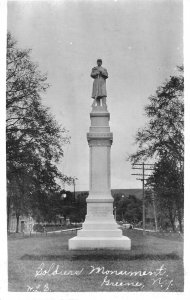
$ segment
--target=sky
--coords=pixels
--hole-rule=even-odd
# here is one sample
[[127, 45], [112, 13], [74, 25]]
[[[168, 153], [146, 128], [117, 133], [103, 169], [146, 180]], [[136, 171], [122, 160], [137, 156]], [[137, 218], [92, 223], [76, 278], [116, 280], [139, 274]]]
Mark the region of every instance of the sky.
[[58, 166], [66, 175], [77, 177], [76, 190], [89, 190], [89, 149], [86, 137], [90, 125], [91, 97], [93, 80], [90, 76], [91, 68], [95, 66], [97, 58], [102, 58], [104, 67], [108, 70], [109, 77], [107, 81], [107, 103], [110, 114], [110, 127], [113, 134], [113, 144], [111, 148], [111, 183], [112, 189], [127, 188], [141, 188], [142, 183], [133, 176], [130, 162], [126, 161], [128, 155], [136, 152], [135, 136], [138, 129], [144, 127], [147, 119], [144, 113], [144, 107], [149, 102], [148, 97], [155, 93], [156, 89], [171, 75], [176, 73], [176, 66], [183, 64], [183, 12], [182, 1], [178, 0], [138, 0], [67, 1], [8, 1], [8, 12], [7, 27], [18, 42], [18, 48], [32, 48], [31, 59], [39, 64], [39, 69], [48, 74], [48, 81], [51, 86], [42, 97], [42, 103], [50, 108], [56, 119], [60, 123], [68, 130], [71, 137], [71, 144], [64, 147], [65, 157]]

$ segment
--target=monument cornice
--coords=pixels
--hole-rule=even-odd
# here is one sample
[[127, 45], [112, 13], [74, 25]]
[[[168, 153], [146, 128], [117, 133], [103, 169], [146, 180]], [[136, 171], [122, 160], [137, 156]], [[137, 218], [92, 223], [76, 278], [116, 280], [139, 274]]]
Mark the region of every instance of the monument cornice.
[[99, 133], [95, 132], [91, 132], [87, 133], [87, 139], [88, 141], [93, 139], [104, 140], [113, 140], [113, 133], [111, 132], [97, 132]]
[[112, 140], [90, 140], [89, 142], [88, 140], [89, 147], [111, 147], [112, 143]]
[[90, 118], [93, 117], [108, 117], [110, 120], [110, 113], [108, 112], [91, 112], [90, 114]]

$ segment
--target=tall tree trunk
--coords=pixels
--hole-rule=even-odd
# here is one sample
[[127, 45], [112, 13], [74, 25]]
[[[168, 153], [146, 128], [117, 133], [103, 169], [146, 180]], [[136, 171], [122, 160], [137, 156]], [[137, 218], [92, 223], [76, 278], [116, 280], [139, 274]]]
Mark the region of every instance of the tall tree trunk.
[[20, 232], [19, 231], [19, 221], [20, 213], [16, 213], [16, 233]]
[[10, 218], [9, 217], [9, 213], [7, 211], [7, 232], [9, 235], [9, 222]]
[[158, 227], [157, 216], [157, 211], [156, 207], [155, 198], [154, 191], [152, 194], [153, 208], [154, 212], [155, 226], [155, 230], [158, 231]]
[[171, 209], [169, 209], [169, 217], [172, 228], [172, 229], [175, 233], [175, 217], [174, 217]]
[[10, 215], [10, 199], [8, 195], [7, 200], [7, 231], [9, 234], [9, 229]]
[[181, 179], [180, 182], [179, 187], [180, 195], [179, 197], [180, 201], [181, 202], [177, 201], [178, 207], [177, 206], [178, 213], [179, 229], [182, 234], [183, 232], [182, 219], [184, 207], [184, 161], [180, 162], [180, 176], [181, 174], [180, 179]]
[[179, 228], [180, 232], [183, 233], [182, 220], [182, 218], [181, 209], [178, 209], [178, 214]]

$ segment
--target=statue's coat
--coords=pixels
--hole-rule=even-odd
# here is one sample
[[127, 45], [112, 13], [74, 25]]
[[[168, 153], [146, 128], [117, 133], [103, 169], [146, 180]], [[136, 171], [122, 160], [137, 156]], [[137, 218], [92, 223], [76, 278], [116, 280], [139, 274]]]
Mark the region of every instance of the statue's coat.
[[[108, 78], [108, 74], [107, 70], [100, 66], [101, 67], [97, 66], [93, 68], [91, 73], [91, 77], [94, 78], [92, 94], [92, 98], [94, 99], [98, 98], [107, 97], [106, 86], [106, 79]], [[101, 74], [100, 72], [101, 70]]]

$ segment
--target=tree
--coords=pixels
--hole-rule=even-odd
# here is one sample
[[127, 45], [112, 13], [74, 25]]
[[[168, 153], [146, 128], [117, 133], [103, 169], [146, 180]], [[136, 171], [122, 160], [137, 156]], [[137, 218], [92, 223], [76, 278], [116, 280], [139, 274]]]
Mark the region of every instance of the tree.
[[180, 230], [182, 231], [183, 206], [184, 188], [183, 186], [184, 182], [184, 136], [183, 132], [184, 126], [184, 108], [183, 97], [184, 87], [183, 66], [178, 67], [178, 75], [173, 76], [157, 89], [155, 95], [148, 98], [150, 102], [145, 108], [145, 112], [148, 119], [147, 125], [142, 129], [138, 130], [136, 137], [136, 141], [138, 148], [137, 152], [130, 156], [129, 158], [134, 164], [140, 160], [155, 159], [155, 168], [154, 173], [149, 180], [149, 184], [154, 186], [154, 191], [157, 196], [156, 201], [158, 206], [162, 207], [162, 214], [167, 215], [174, 230], [174, 220], [177, 215], [180, 225]]
[[158, 87], [154, 96], [149, 97], [150, 104], [145, 107], [145, 113], [149, 120], [146, 126], [142, 130], [138, 130], [136, 137], [136, 142], [138, 146], [138, 151], [134, 154], [130, 156], [130, 160], [134, 162], [138, 162], [141, 158], [145, 159], [154, 157], [157, 158], [162, 157], [167, 154], [167, 156], [174, 158], [179, 165], [183, 165], [184, 147], [184, 138], [183, 134], [184, 120], [184, 111], [183, 94], [184, 88], [183, 67], [178, 67], [179, 74], [175, 76], [171, 76], [169, 81], [168, 79], [163, 86]]
[[151, 223], [151, 219], [155, 218], [154, 219], [154, 222], [155, 230], [158, 231], [158, 210], [155, 199], [155, 192], [152, 185], [150, 184], [151, 185], [146, 184], [145, 187], [145, 207], [146, 215], [145, 213], [146, 220], [147, 218], [146, 214], [148, 214], [148, 216]]
[[[17, 44], [9, 32], [7, 38], [7, 83], [6, 98], [7, 118], [6, 123], [7, 143], [7, 173], [8, 183], [7, 188], [12, 188], [11, 193], [8, 193], [8, 213], [11, 207], [16, 211], [22, 211], [17, 207], [24, 207], [31, 206], [30, 203], [37, 192], [43, 192], [49, 190], [60, 190], [56, 180], [59, 178], [63, 181], [70, 181], [71, 179], [61, 173], [58, 169], [57, 164], [63, 156], [63, 145], [70, 142], [66, 129], [59, 125], [51, 114], [48, 108], [42, 105], [41, 96], [49, 86], [46, 75], [41, 73], [37, 64], [32, 62], [30, 58], [30, 50], [22, 50], [17, 48]], [[26, 186], [27, 194], [22, 192], [21, 186]], [[19, 193], [18, 202], [16, 195]]]
[[68, 191], [64, 191], [66, 197], [64, 198], [62, 197], [63, 191], [61, 193], [61, 197], [56, 199], [58, 199], [58, 207], [57, 212], [64, 217], [65, 223], [67, 218], [70, 218], [71, 214], [75, 213], [76, 211], [75, 203], [73, 201], [73, 196], [72, 192]]
[[127, 197], [121, 194], [115, 194], [114, 197], [114, 205], [116, 208], [117, 216], [117, 220], [119, 220], [131, 222], [135, 223], [140, 221], [142, 218], [142, 201], [137, 198], [133, 195], [130, 195]]
[[84, 193], [80, 193], [77, 197], [76, 202], [75, 206], [76, 204], [76, 212], [74, 216], [73, 217], [73, 221], [76, 222], [84, 222], [86, 214], [87, 214], [87, 206], [86, 199], [88, 196], [88, 192], [82, 192]]
[[168, 218], [173, 229], [175, 232], [175, 219], [178, 218], [181, 233], [183, 231], [182, 224], [183, 209], [184, 201], [183, 192], [183, 188], [181, 185], [181, 180], [179, 180], [180, 176], [181, 176], [179, 168], [176, 165], [176, 161], [169, 158], [165, 157], [159, 160], [160, 161], [155, 164], [155, 168], [153, 174], [149, 178], [147, 182], [148, 186], [152, 187], [155, 195], [157, 206], [159, 213], [161, 219], [163, 214], [164, 218]]
[[13, 177], [12, 175], [12, 179], [8, 182], [7, 189], [8, 187], [7, 212], [7, 226], [9, 226], [9, 217], [12, 209], [12, 211], [14, 211], [16, 218], [16, 232], [18, 232], [19, 228], [19, 219], [20, 215], [24, 214], [27, 215], [31, 212], [30, 208], [29, 201], [31, 195], [29, 190], [28, 187], [27, 177], [22, 176], [23, 174], [19, 172]]

